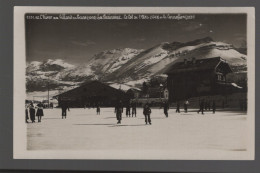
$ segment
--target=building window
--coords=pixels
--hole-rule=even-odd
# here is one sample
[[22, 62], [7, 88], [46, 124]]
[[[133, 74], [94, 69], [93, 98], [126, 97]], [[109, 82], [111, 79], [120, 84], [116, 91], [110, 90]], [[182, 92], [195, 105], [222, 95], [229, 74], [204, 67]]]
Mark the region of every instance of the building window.
[[221, 81], [225, 81], [225, 77], [223, 75], [219, 74], [217, 74], [217, 80]]

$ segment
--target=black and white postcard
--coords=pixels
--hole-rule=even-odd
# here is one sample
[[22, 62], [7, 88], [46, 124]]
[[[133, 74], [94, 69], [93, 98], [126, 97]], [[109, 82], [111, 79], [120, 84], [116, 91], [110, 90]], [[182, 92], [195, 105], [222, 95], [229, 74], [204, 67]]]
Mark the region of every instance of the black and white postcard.
[[178, 7], [174, 8], [132, 7], [15, 7], [14, 12], [14, 159], [79, 159], [176, 160], [254, 160], [255, 154], [255, 62], [255, 8], [215, 7]]

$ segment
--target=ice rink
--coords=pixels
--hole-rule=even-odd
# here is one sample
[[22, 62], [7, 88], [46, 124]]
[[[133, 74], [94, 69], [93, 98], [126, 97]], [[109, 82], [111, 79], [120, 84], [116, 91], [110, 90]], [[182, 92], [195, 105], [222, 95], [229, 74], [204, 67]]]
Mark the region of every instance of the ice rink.
[[174, 109], [170, 109], [168, 119], [163, 115], [163, 109], [156, 108], [152, 108], [152, 112], [151, 117], [152, 121], [152, 125], [146, 125], [141, 107], [137, 109], [137, 117], [133, 117], [127, 118], [125, 114], [125, 108], [122, 118], [122, 123], [118, 125], [113, 108], [101, 108], [101, 115], [96, 115], [96, 109], [71, 108], [67, 115], [67, 119], [61, 119], [61, 110], [57, 108], [44, 110], [44, 116], [41, 123], [27, 123], [27, 149], [30, 150], [119, 150], [133, 150], [137, 151], [144, 150], [151, 150], [156, 151], [160, 150], [169, 151], [198, 150], [225, 152], [230, 153], [235, 152], [240, 153], [246, 151], [247, 129], [247, 116], [245, 112], [220, 111], [215, 114], [206, 111], [204, 115], [198, 114], [194, 111], [186, 113], [182, 112], [177, 114]]

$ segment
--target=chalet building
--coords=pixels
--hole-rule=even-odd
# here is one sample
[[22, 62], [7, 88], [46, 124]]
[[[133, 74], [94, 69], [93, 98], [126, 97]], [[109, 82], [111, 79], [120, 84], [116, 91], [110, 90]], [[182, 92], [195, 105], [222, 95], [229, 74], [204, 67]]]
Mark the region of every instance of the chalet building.
[[161, 98], [162, 96], [162, 89], [159, 87], [151, 87], [153, 88], [148, 88], [148, 95], [146, 95], [150, 98]]
[[168, 99], [169, 93], [167, 88], [162, 86], [158, 87], [152, 87], [148, 88], [147, 93], [147, 94], [142, 93], [140, 90], [130, 89], [127, 92], [128, 96], [130, 96], [131, 100], [137, 103], [137, 106], [141, 106], [142, 107], [147, 103], [149, 103], [151, 107], [152, 106], [161, 106], [163, 101], [167, 101]]
[[228, 63], [220, 57], [213, 57], [215, 58], [201, 59], [196, 60], [194, 57], [191, 61], [185, 60], [181, 62], [178, 62], [173, 65], [164, 73], [168, 75], [167, 81], [167, 85], [169, 92], [169, 101], [171, 102], [188, 99], [193, 97], [197, 97], [211, 95], [219, 95], [217, 94], [223, 95], [234, 91], [240, 88], [234, 85], [234, 83], [228, 83], [226, 80], [226, 75], [232, 71]]
[[54, 97], [58, 100], [59, 106], [62, 102], [66, 102], [68, 103], [70, 107], [93, 107], [97, 105], [98, 104], [101, 106], [113, 106], [120, 100], [124, 102], [125, 102], [129, 99], [126, 93], [122, 91], [109, 86], [100, 82], [96, 81], [91, 81], [85, 83], [79, 87], [73, 89], [63, 93], [56, 96]]
[[150, 98], [155, 98], [168, 99], [168, 89], [165, 87], [152, 87], [148, 89], [148, 92], [147, 97]]
[[129, 88], [131, 89], [127, 90], [126, 94], [127, 94], [129, 98], [134, 99], [135, 99], [139, 98], [141, 94], [141, 90], [139, 90], [135, 88]]

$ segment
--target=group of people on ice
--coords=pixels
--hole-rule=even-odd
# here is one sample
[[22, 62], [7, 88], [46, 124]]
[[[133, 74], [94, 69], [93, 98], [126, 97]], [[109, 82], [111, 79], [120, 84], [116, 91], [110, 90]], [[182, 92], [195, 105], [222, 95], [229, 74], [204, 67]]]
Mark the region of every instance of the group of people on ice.
[[34, 122], [35, 124], [36, 115], [39, 123], [40, 121], [41, 123], [42, 116], [44, 116], [43, 109], [44, 107], [42, 103], [39, 103], [35, 106], [32, 102], [29, 104], [25, 105], [25, 122], [28, 123], [29, 118], [33, 124]]
[[[29, 119], [33, 122], [34, 124], [35, 120], [36, 115], [38, 119], [38, 122], [42, 122], [41, 121], [42, 116], [44, 116], [43, 109], [44, 108], [43, 103], [40, 103], [35, 106], [33, 103], [28, 104], [30, 105], [26, 105], [25, 110], [26, 118], [25, 120], [27, 124]], [[199, 104], [199, 110], [196, 112], [204, 114], [204, 110], [211, 110], [211, 108], [214, 114], [216, 110], [216, 105], [214, 100], [213, 99], [212, 104], [209, 103], [212, 103], [203, 99], [202, 99]], [[126, 117], [133, 117], [137, 115], [136, 106], [137, 108], [137, 103], [133, 101], [134, 102], [129, 102], [125, 104], [126, 110]], [[117, 124], [121, 124], [124, 105], [120, 99], [115, 106], [115, 112], [117, 120]], [[143, 108], [143, 114], [145, 117], [145, 123], [148, 124], [148, 122], [151, 126], [151, 114], [152, 112], [149, 103], [146, 103]], [[60, 106], [62, 111], [61, 113], [62, 117], [62, 119], [66, 119], [67, 114], [67, 110], [70, 111], [69, 108], [69, 104], [66, 102], [62, 102]], [[169, 105], [167, 101], [164, 101], [161, 107], [163, 107], [164, 113], [167, 119], [168, 115]], [[188, 111], [189, 101], [185, 99], [183, 106], [184, 112], [187, 113]], [[176, 107], [176, 113], [180, 113], [180, 104], [181, 103], [177, 102]], [[100, 104], [96, 104], [96, 107], [97, 115], [100, 115]]]
[[[123, 112], [124, 112], [124, 106], [126, 109], [126, 117], [136, 117], [137, 113], [136, 109], [137, 105], [137, 103], [133, 101], [134, 102], [129, 102], [126, 104], [122, 104], [124, 103], [120, 100], [116, 103], [114, 111], [116, 115], [117, 120], [117, 124], [121, 124]], [[210, 110], [211, 107], [214, 114], [215, 113], [216, 107], [215, 101], [212, 102], [212, 107], [207, 101], [206, 104], [203, 98], [199, 103], [200, 109], [196, 112], [204, 114], [204, 110]], [[151, 114], [152, 112], [149, 103], [146, 103], [143, 108], [143, 114], [145, 117], [145, 123], [148, 124], [148, 122], [151, 126]], [[66, 120], [67, 110], [69, 111], [69, 108], [68, 103], [65, 102], [61, 104], [62, 114], [62, 119], [65, 118]], [[165, 116], [168, 117], [169, 103], [166, 101], [165, 100], [162, 104]], [[185, 100], [183, 106], [184, 112], [187, 113], [188, 111], [189, 100]], [[98, 102], [96, 105], [96, 109], [97, 115], [100, 115], [100, 105]], [[180, 104], [181, 103], [177, 102], [176, 107], [176, 113], [180, 113]]]
[[[199, 110], [196, 112], [199, 113], [204, 114], [204, 110], [208, 110], [210, 111], [212, 107], [212, 111], [214, 115], [215, 114], [216, 108], [216, 104], [214, 100], [212, 101], [212, 105], [210, 101], [205, 101], [203, 98], [199, 103]], [[187, 99], [184, 103], [184, 112], [186, 113], [188, 112], [188, 108], [189, 102]], [[176, 107], [176, 113], [180, 113], [180, 104], [181, 103], [177, 102]]]
[[[32, 102], [30, 103], [25, 105], [25, 122], [28, 123], [30, 119], [32, 123], [35, 123], [36, 116], [39, 122], [41, 122], [42, 116], [44, 116], [44, 114], [43, 109], [46, 108], [42, 102], [41, 102], [36, 105]], [[61, 111], [62, 119], [66, 119], [67, 114], [67, 110], [70, 111], [69, 108], [69, 104], [66, 102], [65, 102], [60, 105], [62, 112]], [[50, 108], [53, 108], [53, 104], [51, 102]]]
[[[204, 114], [204, 110], [210, 110], [212, 107], [213, 114], [215, 113], [216, 109], [216, 105], [214, 99], [211, 106], [209, 103], [211, 102], [207, 101], [206, 104], [204, 99], [202, 99], [199, 104], [200, 108], [197, 112], [198, 113], [202, 112], [200, 113]], [[123, 111], [123, 105], [122, 101], [119, 101], [115, 107], [115, 111], [117, 119], [117, 124], [121, 124]], [[148, 124], [148, 123], [151, 124], [151, 114], [152, 112], [148, 102], [146, 103], [143, 108], [143, 114], [145, 117], [145, 123]], [[131, 107], [132, 109], [132, 118], [134, 114], [136, 118], [136, 104], [137, 103], [133, 102], [130, 104], [126, 104], [126, 117], [130, 117], [131, 113], [130, 112]], [[163, 106], [164, 113], [167, 119], [168, 117], [169, 103], [166, 101], [164, 101], [162, 106]], [[186, 113], [188, 112], [189, 101], [187, 100], [185, 100], [183, 106], [185, 114]], [[181, 103], [177, 102], [176, 109], [176, 113], [180, 113], [180, 104]]]
[[[134, 114], [136, 118], [136, 108], [137, 106], [135, 102], [131, 102], [133, 103], [128, 102], [126, 105], [126, 117], [131, 117], [131, 113], [133, 118], [134, 116]], [[117, 109], [115, 106], [115, 111], [116, 113], [116, 109]], [[131, 111], [131, 107], [132, 109], [132, 114]]]
[[200, 105], [200, 109], [196, 112], [198, 113], [202, 112], [200, 113], [204, 114], [204, 110], [209, 110], [210, 111], [212, 107], [213, 114], [215, 114], [216, 108], [216, 104], [214, 100], [213, 99], [212, 106], [209, 101], [207, 101], [205, 102], [203, 98], [200, 102], [199, 107]]
[[[117, 120], [118, 121], [117, 124], [121, 124], [122, 117], [123, 111], [124, 107], [123, 109], [123, 104], [121, 100], [116, 104], [115, 108], [115, 112]], [[150, 119], [151, 110], [148, 103], [146, 104], [145, 105], [143, 109], [143, 113], [145, 117], [145, 121], [147, 125], [149, 123], [151, 126], [151, 117]], [[126, 106], [126, 117], [130, 117], [131, 113], [130, 112], [131, 107], [132, 109], [132, 117], [136, 116], [136, 103], [134, 102], [130, 103], [132, 104], [128, 103]]]

